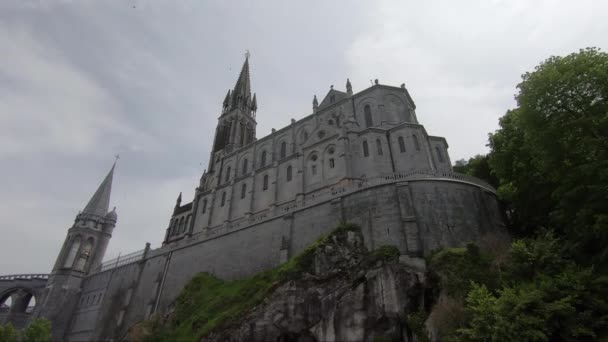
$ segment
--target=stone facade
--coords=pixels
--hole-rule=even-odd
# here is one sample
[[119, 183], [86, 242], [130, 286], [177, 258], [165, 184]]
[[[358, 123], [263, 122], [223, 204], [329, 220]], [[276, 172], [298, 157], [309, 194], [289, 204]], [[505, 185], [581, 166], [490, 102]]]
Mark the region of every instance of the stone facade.
[[[369, 250], [382, 245], [396, 245], [403, 255], [422, 256], [444, 246], [460, 246], [490, 234], [503, 234], [504, 228], [493, 188], [481, 180], [453, 173], [445, 139], [429, 135], [417, 119], [414, 102], [404, 85], [397, 87], [378, 84], [354, 94], [348, 80], [345, 93], [331, 88], [319, 105], [315, 96], [311, 114], [260, 139], [256, 138], [257, 99], [251, 92], [248, 59], [234, 88], [226, 95], [219, 118], [208, 168], [203, 174], [191, 202], [184, 204], [180, 193], [164, 235], [162, 247], [101, 264], [101, 259], [112, 231], [79, 221], [71, 228], [36, 314], [53, 319], [56, 337], [77, 341], [119, 339], [136, 322], [168, 309], [186, 283], [198, 272], [210, 272], [221, 278], [234, 279], [278, 266], [344, 220], [361, 226], [366, 246]], [[85, 241], [92, 234], [98, 234], [83, 263], [67, 265], [74, 239], [77, 234]], [[115, 225], [117, 215], [104, 204], [94, 215]], [[81, 246], [73, 251], [76, 256], [84, 256]]]

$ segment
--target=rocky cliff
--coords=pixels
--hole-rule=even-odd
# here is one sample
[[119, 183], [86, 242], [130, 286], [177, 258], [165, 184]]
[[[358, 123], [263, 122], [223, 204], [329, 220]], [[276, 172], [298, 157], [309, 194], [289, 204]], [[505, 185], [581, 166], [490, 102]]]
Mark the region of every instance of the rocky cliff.
[[400, 256], [396, 247], [384, 246], [371, 252], [365, 248], [362, 235], [356, 226], [343, 225], [279, 268], [252, 278], [233, 282], [223, 282], [207, 274], [198, 274], [179, 297], [173, 310], [147, 328], [142, 325], [131, 331], [128, 339], [135, 340], [143, 336], [148, 340], [200, 339], [206, 341], [419, 341], [428, 339], [424, 325], [425, 315], [437, 296], [437, 282], [427, 275], [424, 260]]

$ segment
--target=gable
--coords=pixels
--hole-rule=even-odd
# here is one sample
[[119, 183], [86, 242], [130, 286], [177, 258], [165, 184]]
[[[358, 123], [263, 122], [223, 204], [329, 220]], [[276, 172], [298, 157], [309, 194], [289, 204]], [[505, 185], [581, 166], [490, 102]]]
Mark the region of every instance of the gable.
[[334, 89], [331, 89], [327, 94], [319, 106], [319, 110], [332, 105], [339, 102], [347, 97], [347, 94], [343, 92], [338, 91]]

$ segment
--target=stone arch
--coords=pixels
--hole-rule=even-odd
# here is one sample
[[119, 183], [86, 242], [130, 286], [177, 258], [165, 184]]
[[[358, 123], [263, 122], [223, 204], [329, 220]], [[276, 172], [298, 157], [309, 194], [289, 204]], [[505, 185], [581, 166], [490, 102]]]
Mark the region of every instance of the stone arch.
[[74, 264], [76, 257], [80, 248], [81, 241], [82, 239], [80, 235], [76, 235], [70, 246], [70, 248], [66, 257], [64, 261], [63, 267], [66, 268], [71, 268]]
[[20, 286], [19, 286], [8, 289], [0, 294], [0, 314], [30, 314], [34, 309], [36, 305], [36, 294], [32, 289]]

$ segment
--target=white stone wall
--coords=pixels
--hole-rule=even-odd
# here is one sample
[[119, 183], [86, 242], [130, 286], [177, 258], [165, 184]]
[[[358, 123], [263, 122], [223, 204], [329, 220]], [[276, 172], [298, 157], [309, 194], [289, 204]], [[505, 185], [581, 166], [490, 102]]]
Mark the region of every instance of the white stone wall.
[[[418, 170], [451, 170], [445, 139], [437, 137], [429, 137], [423, 126], [418, 124], [414, 110], [415, 106], [404, 88], [374, 86], [344, 100], [327, 106], [299, 121], [292, 120], [291, 124], [245, 147], [227, 154], [221, 151], [212, 156], [213, 168], [197, 192], [192, 205], [194, 224], [191, 234], [199, 233], [264, 212], [274, 213], [277, 209], [301, 198], [309, 197], [324, 189], [345, 179], [367, 178], [399, 172]], [[367, 106], [372, 118], [372, 126], [368, 128], [365, 116]], [[363, 142], [367, 143], [367, 156], [363, 150]], [[403, 138], [404, 152], [399, 141], [399, 137]], [[291, 166], [291, 180], [286, 176]], [[440, 150], [442, 162], [437, 154], [436, 149]], [[267, 176], [267, 187], [263, 186]], [[178, 237], [167, 241], [177, 241]]]

